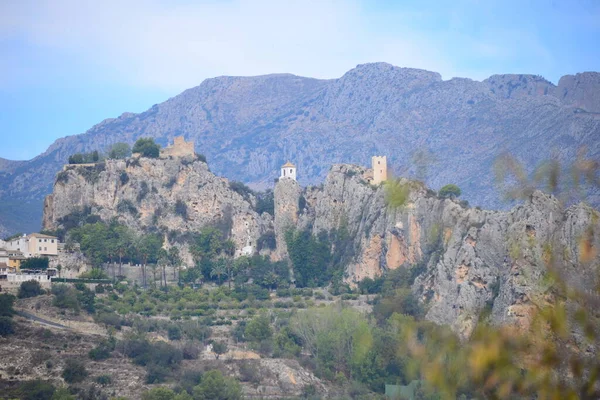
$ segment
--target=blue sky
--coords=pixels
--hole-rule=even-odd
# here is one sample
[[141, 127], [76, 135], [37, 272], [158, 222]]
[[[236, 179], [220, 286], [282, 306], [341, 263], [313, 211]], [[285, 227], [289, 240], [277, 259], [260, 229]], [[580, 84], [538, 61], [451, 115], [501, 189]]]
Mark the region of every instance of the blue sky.
[[481, 80], [495, 73], [529, 73], [541, 75], [555, 83], [563, 75], [586, 71], [600, 71], [600, 2], [595, 0], [504, 0], [403, 1], [351, 0], [209, 0], [205, 1], [113, 0], [99, 1], [75, 0], [4, 0], [0, 5], [0, 157], [11, 159], [29, 159], [41, 153], [57, 138], [84, 132], [103, 119], [117, 116], [124, 112], [139, 112], [211, 77], [223, 75], [253, 75], [280, 72], [323, 78], [336, 78], [359, 63], [383, 61], [399, 66], [421, 68], [440, 72], [444, 79], [463, 77]]

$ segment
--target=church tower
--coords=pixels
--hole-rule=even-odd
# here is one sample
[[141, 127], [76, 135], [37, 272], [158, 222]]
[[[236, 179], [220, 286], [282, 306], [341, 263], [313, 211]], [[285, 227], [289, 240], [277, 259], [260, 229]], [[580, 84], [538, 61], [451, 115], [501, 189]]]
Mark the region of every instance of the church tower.
[[387, 180], [387, 163], [386, 156], [373, 156], [372, 159], [373, 179], [372, 183], [376, 185]]
[[285, 178], [289, 178], [295, 181], [296, 181], [296, 166], [290, 162], [289, 161], [281, 167], [281, 172], [280, 179]]

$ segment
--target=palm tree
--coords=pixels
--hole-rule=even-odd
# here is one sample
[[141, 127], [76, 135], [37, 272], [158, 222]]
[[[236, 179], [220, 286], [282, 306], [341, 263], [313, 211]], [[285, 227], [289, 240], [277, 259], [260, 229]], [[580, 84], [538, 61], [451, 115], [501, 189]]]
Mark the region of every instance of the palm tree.
[[225, 260], [222, 258], [215, 263], [210, 273], [211, 277], [217, 276], [218, 278], [218, 283], [220, 287], [221, 281], [221, 275], [227, 275], [227, 266]]

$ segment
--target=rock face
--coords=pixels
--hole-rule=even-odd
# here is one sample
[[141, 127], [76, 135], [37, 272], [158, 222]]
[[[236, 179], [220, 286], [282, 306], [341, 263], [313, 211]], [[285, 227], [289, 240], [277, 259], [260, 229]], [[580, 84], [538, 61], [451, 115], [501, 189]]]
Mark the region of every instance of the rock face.
[[[194, 141], [198, 152], [205, 154], [215, 172], [226, 177], [261, 186], [270, 186], [279, 166], [289, 158], [299, 167], [300, 184], [323, 182], [331, 163], [348, 162], [366, 164], [373, 154], [386, 155], [391, 169], [404, 175], [418, 173], [410, 158], [415, 151], [426, 149], [437, 162], [429, 164], [426, 183], [435, 189], [449, 183], [459, 184], [470, 203], [488, 207], [501, 207], [502, 203], [492, 184], [490, 167], [496, 156], [508, 151], [530, 167], [553, 157], [564, 163], [573, 159], [579, 147], [586, 146], [590, 157], [596, 159], [600, 156], [599, 73], [586, 73], [563, 77], [558, 87], [540, 77], [532, 75], [495, 75], [482, 82], [459, 78], [443, 81], [438, 73], [408, 68], [400, 68], [384, 63], [358, 65], [338, 79], [320, 80], [283, 74], [254, 77], [222, 77], [211, 79], [139, 114], [128, 113], [99, 123], [83, 134], [59, 139], [37, 158], [24, 162], [0, 161], [0, 223], [12, 232], [37, 230], [39, 226], [39, 210], [43, 197], [51, 191], [54, 177], [71, 153], [103, 150], [115, 142], [133, 143], [139, 137], [153, 137], [164, 146], [178, 136]], [[591, 203], [600, 204], [597, 195]]]
[[258, 238], [263, 232], [272, 228], [272, 218], [269, 214], [258, 215], [253, 208], [253, 198], [245, 198], [231, 189], [227, 179], [218, 177], [209, 171], [207, 164], [191, 156], [164, 159], [132, 158], [125, 160], [110, 160], [94, 165], [68, 165], [58, 174], [53, 193], [45, 199], [43, 224], [45, 229], [55, 229], [61, 226], [61, 219], [72, 213], [86, 210], [107, 222], [114, 218], [132, 228], [139, 231], [151, 229], [166, 233], [170, 231], [195, 232], [206, 226], [214, 226], [224, 231], [235, 242], [237, 254], [241, 254], [241, 249], [249, 245], [255, 246]]
[[[592, 271], [580, 266], [581, 240], [591, 228], [599, 229], [599, 213], [581, 204], [564, 210], [556, 199], [536, 191], [527, 202], [511, 210], [504, 212], [467, 208], [455, 200], [439, 198], [421, 184], [404, 181], [411, 189], [405, 206], [398, 208], [386, 207], [386, 190], [382, 185], [374, 186], [366, 182], [367, 170], [359, 166], [333, 165], [323, 187], [309, 187], [302, 194], [306, 199], [306, 206], [297, 219], [295, 229], [311, 229], [313, 234], [338, 228], [345, 223], [353, 240], [350, 261], [346, 269], [346, 280], [351, 284], [368, 277], [376, 277], [388, 270], [399, 268], [417, 268], [417, 277], [412, 288], [428, 308], [427, 318], [437, 323], [448, 325], [463, 337], [468, 337], [476, 326], [482, 312], [487, 307], [493, 322], [527, 326], [534, 305], [546, 301], [545, 265], [550, 247], [560, 255], [564, 273], [572, 283], [584, 288], [594, 286]], [[275, 227], [279, 225], [277, 217], [289, 212], [285, 225], [289, 227], [296, 209], [289, 207], [298, 196], [295, 185], [291, 196], [290, 183], [280, 181], [275, 188]], [[595, 249], [600, 248], [600, 240], [596, 237], [588, 247], [596, 258]]]

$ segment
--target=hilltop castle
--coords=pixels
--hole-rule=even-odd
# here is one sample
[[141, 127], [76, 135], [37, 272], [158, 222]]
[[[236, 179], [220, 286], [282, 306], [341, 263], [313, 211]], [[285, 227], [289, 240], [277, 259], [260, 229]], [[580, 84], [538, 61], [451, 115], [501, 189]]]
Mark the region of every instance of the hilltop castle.
[[173, 144], [164, 148], [160, 149], [160, 158], [167, 158], [171, 156], [175, 157], [194, 156], [195, 154], [194, 145], [194, 141], [186, 142], [183, 136], [176, 136], [174, 140]]

